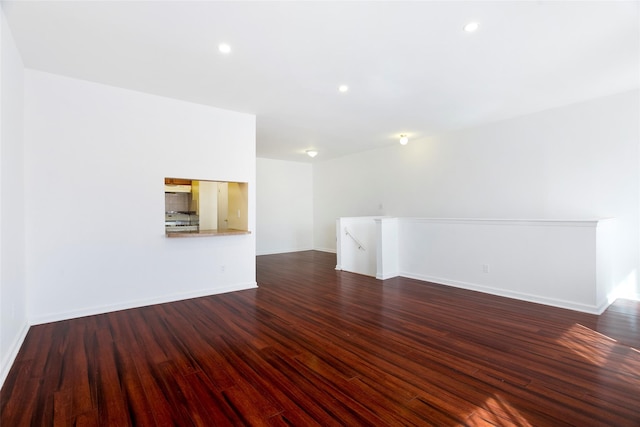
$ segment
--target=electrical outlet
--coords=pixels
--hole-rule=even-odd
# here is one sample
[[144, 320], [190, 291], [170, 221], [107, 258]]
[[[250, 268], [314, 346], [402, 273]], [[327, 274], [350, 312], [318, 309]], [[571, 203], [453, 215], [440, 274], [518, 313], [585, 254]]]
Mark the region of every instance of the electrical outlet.
[[483, 273], [488, 273], [490, 272], [490, 268], [488, 264], [483, 264], [482, 267]]
[[220, 272], [223, 273], [225, 272], [225, 265], [220, 265]]

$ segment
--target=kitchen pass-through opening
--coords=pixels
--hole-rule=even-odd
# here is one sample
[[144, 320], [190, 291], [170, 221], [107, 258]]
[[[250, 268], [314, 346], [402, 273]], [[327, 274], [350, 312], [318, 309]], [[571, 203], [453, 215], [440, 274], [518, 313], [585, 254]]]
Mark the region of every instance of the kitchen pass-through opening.
[[165, 198], [165, 233], [192, 233], [233, 230], [242, 231], [248, 231], [248, 184], [244, 182], [221, 181], [180, 178], [165, 178], [164, 186]]

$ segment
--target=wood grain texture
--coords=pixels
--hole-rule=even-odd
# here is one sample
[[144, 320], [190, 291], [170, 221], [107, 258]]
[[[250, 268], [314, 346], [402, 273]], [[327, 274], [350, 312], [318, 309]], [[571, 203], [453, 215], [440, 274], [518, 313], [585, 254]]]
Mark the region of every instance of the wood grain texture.
[[618, 300], [601, 317], [402, 278], [382, 280], [335, 270], [335, 255], [309, 251], [257, 257], [259, 288], [47, 324], [32, 327], [0, 393], [1, 426], [212, 426], [239, 425], [270, 426], [394, 425], [475, 426], [640, 426], [640, 302]]

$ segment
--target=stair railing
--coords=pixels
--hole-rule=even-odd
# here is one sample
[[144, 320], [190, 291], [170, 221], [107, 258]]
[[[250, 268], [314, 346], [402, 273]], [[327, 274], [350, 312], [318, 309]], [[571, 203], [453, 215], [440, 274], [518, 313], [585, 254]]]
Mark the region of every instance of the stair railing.
[[345, 227], [344, 232], [345, 230], [345, 234], [351, 238], [358, 246], [358, 249], [365, 251], [366, 251], [366, 249], [362, 243], [349, 231], [347, 227]]

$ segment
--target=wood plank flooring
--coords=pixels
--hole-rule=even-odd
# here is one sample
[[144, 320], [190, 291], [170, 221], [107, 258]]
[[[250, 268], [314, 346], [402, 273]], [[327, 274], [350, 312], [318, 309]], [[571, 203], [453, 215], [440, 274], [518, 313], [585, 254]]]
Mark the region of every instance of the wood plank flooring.
[[257, 257], [258, 289], [134, 309], [32, 327], [0, 394], [0, 426], [210, 426], [239, 425], [298, 426], [367, 425], [384, 426], [413, 425], [428, 426], [640, 426], [640, 302], [619, 300], [600, 317], [401, 278], [384, 281], [335, 270], [335, 255], [310, 251]]

